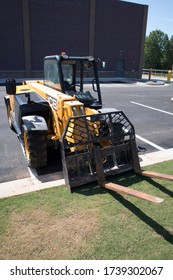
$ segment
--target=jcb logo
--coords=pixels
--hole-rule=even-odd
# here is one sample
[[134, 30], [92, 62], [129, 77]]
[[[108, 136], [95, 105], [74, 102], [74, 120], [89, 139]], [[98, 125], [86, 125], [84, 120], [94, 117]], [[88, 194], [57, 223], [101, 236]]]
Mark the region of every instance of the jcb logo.
[[56, 110], [57, 108], [57, 100], [49, 96], [48, 95], [48, 100], [49, 104], [53, 107], [52, 108]]

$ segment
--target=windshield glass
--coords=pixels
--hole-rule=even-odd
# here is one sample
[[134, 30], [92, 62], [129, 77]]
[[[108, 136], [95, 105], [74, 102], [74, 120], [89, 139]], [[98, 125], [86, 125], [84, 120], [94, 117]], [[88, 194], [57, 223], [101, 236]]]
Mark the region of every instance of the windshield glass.
[[62, 64], [62, 70], [64, 78], [64, 81], [69, 82], [67, 83], [72, 84], [73, 76], [73, 66], [70, 64]]
[[44, 81], [45, 85], [46, 85], [52, 88], [59, 90], [61, 90], [60, 84], [59, 73], [58, 65], [56, 60], [54, 59], [46, 59], [44, 62]]

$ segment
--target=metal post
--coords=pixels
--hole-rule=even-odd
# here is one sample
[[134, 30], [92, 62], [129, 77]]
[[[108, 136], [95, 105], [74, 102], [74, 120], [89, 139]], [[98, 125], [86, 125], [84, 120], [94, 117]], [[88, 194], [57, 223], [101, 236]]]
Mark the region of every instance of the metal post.
[[146, 30], [147, 19], [148, 11], [148, 5], [144, 5], [143, 10], [143, 19], [141, 31], [140, 48], [140, 54], [139, 67], [138, 78], [141, 78], [142, 76], [142, 71], [144, 56], [144, 46], [145, 42]]
[[172, 71], [170, 69], [168, 72], [167, 78], [167, 82], [170, 82], [171, 81], [171, 77]]
[[150, 68], [149, 73], [149, 80], [151, 80], [152, 70], [152, 68]]
[[90, 8], [89, 25], [89, 54], [90, 56], [94, 56], [95, 40], [95, 21], [96, 5], [96, 0], [90, 0]]
[[31, 50], [30, 33], [30, 26], [29, 9], [29, 0], [22, 0], [22, 4], [23, 18], [23, 30], [24, 44], [25, 62], [25, 67], [26, 77], [31, 77], [31, 68], [32, 70], [31, 61]]

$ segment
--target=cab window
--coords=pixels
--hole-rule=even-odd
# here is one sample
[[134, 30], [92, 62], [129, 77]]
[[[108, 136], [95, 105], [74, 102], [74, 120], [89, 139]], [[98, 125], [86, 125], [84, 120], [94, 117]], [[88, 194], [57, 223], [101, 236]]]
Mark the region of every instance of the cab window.
[[57, 88], [57, 86], [60, 87], [59, 72], [57, 61], [53, 59], [49, 59], [44, 61], [44, 81], [46, 85], [51, 87], [53, 88]]
[[62, 64], [62, 70], [64, 78], [64, 81], [69, 82], [67, 83], [72, 84], [73, 78], [73, 66], [70, 64]]

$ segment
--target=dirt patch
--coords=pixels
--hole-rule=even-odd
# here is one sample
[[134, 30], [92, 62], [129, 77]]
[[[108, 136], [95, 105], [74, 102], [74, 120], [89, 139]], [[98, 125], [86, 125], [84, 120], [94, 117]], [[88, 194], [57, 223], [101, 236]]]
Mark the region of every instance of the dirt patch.
[[79, 258], [79, 256], [84, 254], [85, 250], [91, 250], [90, 241], [94, 234], [95, 235], [98, 229], [98, 209], [93, 209], [91, 210], [83, 210], [77, 213], [72, 213], [67, 217], [54, 216], [42, 210], [40, 210], [22, 213], [13, 213], [10, 221], [10, 225], [5, 235], [0, 240], [1, 245], [0, 250], [0, 259], [68, 259]]

